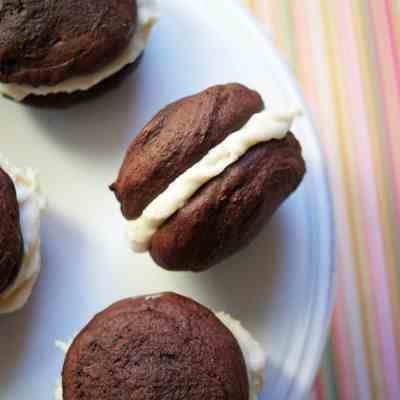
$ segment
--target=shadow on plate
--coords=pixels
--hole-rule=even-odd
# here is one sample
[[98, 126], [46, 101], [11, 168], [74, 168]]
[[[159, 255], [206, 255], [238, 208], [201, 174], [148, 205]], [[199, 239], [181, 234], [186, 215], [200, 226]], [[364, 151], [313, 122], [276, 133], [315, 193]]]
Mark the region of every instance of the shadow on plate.
[[131, 135], [132, 127], [138, 119], [136, 103], [138, 97], [137, 90], [138, 83], [142, 77], [138, 65], [141, 59], [138, 62], [126, 67], [119, 73], [103, 82], [88, 92], [81, 92], [70, 95], [53, 95], [42, 97], [34, 97], [26, 102], [25, 109], [31, 119], [33, 124], [39, 127], [39, 134], [48, 136], [52, 141], [56, 142], [59, 146], [71, 148], [74, 153], [83, 153], [85, 158], [96, 162], [103, 163], [105, 158], [115, 159], [115, 152], [120, 152], [122, 142], [128, 144]]
[[247, 324], [253, 325], [258, 319], [262, 320], [265, 313], [265, 306], [273, 297], [273, 292], [277, 287], [276, 282], [279, 278], [279, 268], [282, 249], [282, 221], [277, 213], [247, 247], [210, 270], [197, 276], [198, 282], [208, 293], [212, 292], [214, 303], [219, 304], [222, 309], [241, 319]]

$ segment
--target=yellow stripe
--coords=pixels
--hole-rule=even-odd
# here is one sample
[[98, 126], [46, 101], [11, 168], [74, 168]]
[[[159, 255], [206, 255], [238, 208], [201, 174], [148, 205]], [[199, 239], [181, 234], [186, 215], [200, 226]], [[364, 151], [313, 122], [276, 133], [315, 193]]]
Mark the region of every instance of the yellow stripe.
[[254, 0], [245, 0], [246, 5], [250, 8], [251, 8], [253, 12], [257, 11], [255, 9]]
[[[334, 25], [335, 21], [329, 8], [329, 2], [321, 1], [322, 13], [322, 17], [324, 21], [326, 42], [328, 49], [327, 56], [328, 66], [330, 70], [334, 101], [334, 108], [333, 112], [337, 115], [338, 135], [338, 142], [340, 146], [343, 166], [342, 170], [349, 172], [342, 177], [345, 181], [345, 196], [348, 206], [348, 218], [351, 235], [354, 239], [353, 246], [354, 265], [358, 284], [357, 297], [361, 306], [361, 316], [363, 331], [367, 333], [370, 329], [368, 310], [368, 285], [364, 275], [362, 261], [360, 256], [362, 249], [357, 239], [358, 238], [356, 210], [356, 206], [353, 202], [352, 186], [358, 181], [351, 179], [350, 174], [354, 169], [349, 161], [352, 158], [346, 154], [351, 148], [348, 143], [347, 121], [344, 120], [345, 106], [341, 100], [346, 98], [342, 92], [340, 83], [342, 80], [339, 73], [343, 64], [343, 60], [336, 60], [334, 56], [335, 50], [333, 40], [342, 40]], [[363, 344], [365, 348], [366, 359], [368, 364], [369, 388], [373, 398], [377, 398], [377, 384], [372, 371], [374, 364], [371, 341], [369, 335], [365, 335]]]
[[393, 24], [393, 29], [395, 33], [395, 40], [398, 51], [400, 51], [400, 24], [395, 21], [399, 22], [400, 18], [400, 0], [391, 0], [390, 3], [390, 8], [389, 12], [391, 13]]
[[[372, 150], [372, 154], [374, 163], [374, 172], [378, 195], [378, 200], [379, 213], [383, 236], [383, 244], [384, 248], [385, 264], [381, 266], [376, 266], [387, 270], [389, 288], [389, 292], [393, 313], [392, 322], [395, 327], [393, 334], [395, 335], [397, 349], [400, 350], [400, 307], [398, 294], [400, 293], [396, 267], [397, 263], [396, 258], [396, 231], [393, 223], [395, 216], [391, 215], [393, 210], [389, 207], [390, 203], [390, 177], [388, 173], [387, 159], [384, 157], [385, 151], [385, 145], [383, 138], [385, 126], [381, 117], [385, 112], [381, 107], [381, 94], [378, 87], [379, 78], [376, 71], [373, 71], [373, 65], [372, 60], [376, 59], [377, 54], [373, 54], [372, 46], [371, 46], [373, 39], [370, 33], [372, 30], [372, 22], [366, 17], [369, 13], [361, 14], [362, 7], [359, 1], [357, 9], [354, 10], [354, 18], [357, 30], [357, 38], [359, 49], [363, 48], [364, 52], [360, 51], [360, 55], [363, 61], [361, 71], [363, 81], [366, 88], [366, 101], [370, 118]], [[399, 351], [397, 351], [397, 361], [400, 362], [400, 358]]]
[[276, 4], [272, 1], [267, 1], [266, 3], [267, 15], [265, 19], [270, 29], [273, 33], [273, 37], [275, 44], [278, 48], [284, 52], [287, 57], [289, 62], [294, 66], [294, 61], [292, 49], [290, 20], [288, 12], [288, 2], [291, 0], [282, 0], [282, 3], [279, 3], [279, 7], [276, 7]]

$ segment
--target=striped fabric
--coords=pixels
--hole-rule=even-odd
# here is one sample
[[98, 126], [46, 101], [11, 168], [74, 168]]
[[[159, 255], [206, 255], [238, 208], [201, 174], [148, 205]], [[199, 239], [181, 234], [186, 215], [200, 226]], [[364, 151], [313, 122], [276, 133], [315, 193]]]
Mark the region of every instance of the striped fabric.
[[320, 374], [315, 384], [312, 399], [339, 400], [400, 399], [400, 147], [400, 0], [248, 0], [248, 6], [266, 25], [278, 47], [282, 49], [295, 71], [308, 101], [312, 108], [320, 130], [324, 153], [329, 166], [330, 180], [334, 194], [337, 230], [338, 290], [331, 337]]

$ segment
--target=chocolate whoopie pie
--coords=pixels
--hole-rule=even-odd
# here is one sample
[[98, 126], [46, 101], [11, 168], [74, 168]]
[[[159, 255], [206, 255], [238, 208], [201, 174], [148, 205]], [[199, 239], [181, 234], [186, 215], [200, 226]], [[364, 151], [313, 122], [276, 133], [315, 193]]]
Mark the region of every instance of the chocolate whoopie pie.
[[90, 400], [94, 399], [111, 400], [171, 400], [175, 399], [208, 400], [249, 400], [249, 384], [245, 361], [237, 340], [226, 326], [207, 308], [185, 297], [170, 292], [159, 295], [127, 299], [118, 302], [96, 316], [77, 336], [67, 352], [62, 375], [63, 400]]
[[20, 100], [29, 95], [43, 95], [86, 90], [119, 71], [126, 65], [134, 62], [143, 52], [150, 28], [156, 17], [152, 14], [155, 0], [4, 0], [0, 5], [0, 87], [0, 91], [9, 96]]
[[106, 63], [126, 46], [135, 28], [137, 13], [136, 0], [128, 0], [4, 0], [0, 12], [0, 81], [7, 82], [25, 83], [33, 86], [44, 85], [53, 85], [73, 75], [91, 71]]
[[46, 205], [46, 200], [42, 193], [37, 172], [30, 168], [19, 168], [13, 165], [4, 157], [0, 154], [0, 315], [13, 313], [21, 309], [28, 301], [39, 276], [41, 268], [41, 238], [40, 233], [41, 217]]
[[[171, 270], [186, 270], [199, 271], [209, 268], [247, 244], [286, 198], [298, 187], [305, 173], [305, 165], [300, 144], [290, 130], [290, 116], [270, 115], [265, 111], [263, 101], [258, 93], [240, 84], [226, 84], [212, 87], [196, 95], [182, 99], [165, 107], [148, 123], [130, 145], [116, 181], [111, 187], [120, 203], [122, 212], [126, 219], [131, 220], [132, 232], [141, 239], [146, 236], [145, 245], [139, 251], [149, 250], [152, 257], [161, 267]], [[176, 209], [170, 216], [163, 208], [163, 201], [158, 201], [157, 206], [160, 210], [160, 226], [156, 225], [154, 201], [165, 197], [165, 208], [172, 209], [168, 203], [175, 194], [179, 198], [185, 175], [193, 175], [186, 177], [186, 184], [189, 188], [190, 196], [183, 201], [179, 200]], [[228, 163], [209, 179], [203, 179], [203, 175], [208, 173], [208, 169], [215, 170], [227, 159], [232, 158], [231, 152], [240, 155], [232, 163]], [[278, 136], [257, 141], [263, 129], [262, 123]], [[198, 179], [201, 183], [195, 191], [190, 188]], [[236, 134], [242, 130], [246, 136], [243, 140]], [[194, 173], [195, 166], [199, 166], [199, 172]], [[171, 196], [162, 196], [169, 191]], [[241, 151], [244, 145], [249, 147]]]
[[18, 274], [21, 266], [23, 255], [23, 239], [20, 225], [19, 210], [14, 183], [5, 171], [0, 168], [0, 257], [0, 294], [11, 285]]

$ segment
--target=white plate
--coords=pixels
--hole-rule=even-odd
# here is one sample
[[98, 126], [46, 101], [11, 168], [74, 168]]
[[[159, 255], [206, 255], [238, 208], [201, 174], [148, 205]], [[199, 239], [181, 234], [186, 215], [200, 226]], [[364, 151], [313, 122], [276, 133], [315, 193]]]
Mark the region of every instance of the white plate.
[[279, 211], [265, 230], [248, 248], [216, 268], [202, 274], [168, 273], [156, 267], [147, 255], [134, 255], [128, 249], [125, 239], [125, 226], [116, 201], [107, 187], [115, 177], [126, 147], [136, 132], [166, 103], [218, 83], [238, 81], [261, 91], [268, 104], [302, 104], [306, 110], [295, 82], [263, 31], [245, 11], [228, 0], [213, 1], [162, 0], [162, 19], [155, 29], [141, 65], [119, 88], [93, 100], [66, 110], [39, 109], [20, 105], [4, 99], [0, 100], [0, 150], [17, 165], [35, 166], [41, 173], [42, 185], [49, 198], [49, 208], [43, 224], [43, 271], [31, 301], [22, 311], [12, 316], [0, 317], [0, 396], [1, 400], [51, 399], [64, 357], [53, 345], [55, 339], [70, 339], [94, 313], [123, 297], [168, 290], [188, 295], [216, 310], [224, 310], [241, 319], [264, 345], [269, 355], [265, 389], [260, 399], [298, 399], [307, 391], [315, 374], [326, 337], [331, 312], [333, 277], [333, 240], [330, 202], [317, 135], [307, 114], [297, 122], [294, 130], [302, 143], [308, 168], [307, 176], [301, 187]]

